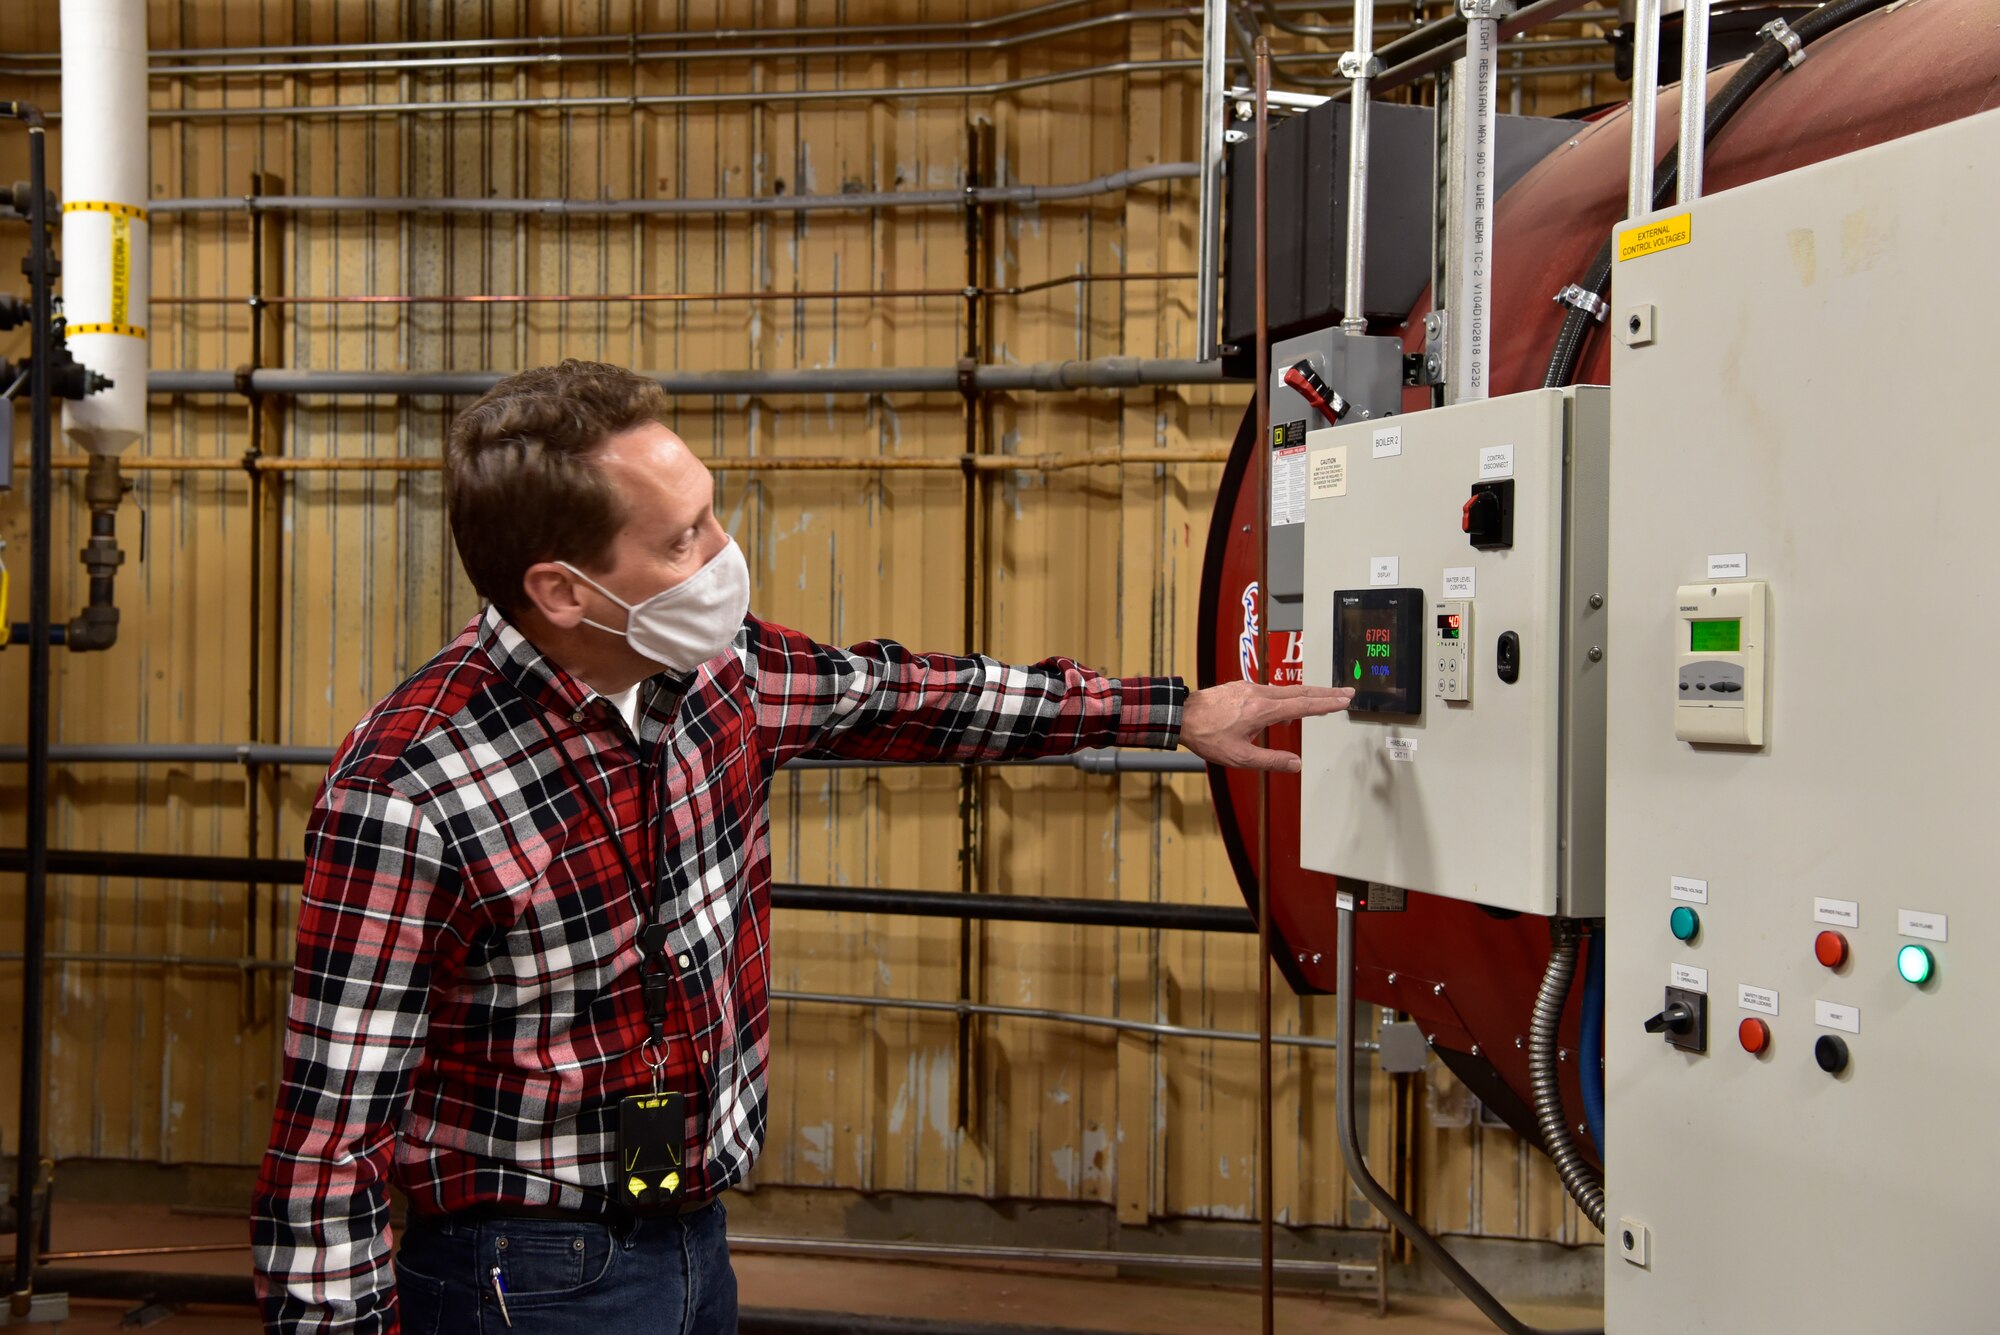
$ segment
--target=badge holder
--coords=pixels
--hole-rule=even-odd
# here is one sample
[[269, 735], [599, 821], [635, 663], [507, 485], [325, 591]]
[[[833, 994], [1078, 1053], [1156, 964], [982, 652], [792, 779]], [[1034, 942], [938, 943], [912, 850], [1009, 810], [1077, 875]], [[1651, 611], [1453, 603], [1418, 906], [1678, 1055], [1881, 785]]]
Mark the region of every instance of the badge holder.
[[626, 1096], [620, 1101], [616, 1143], [619, 1168], [614, 1195], [627, 1212], [637, 1215], [670, 1212], [677, 1208], [684, 1192], [683, 1162], [686, 1133], [686, 1101], [684, 1093], [665, 1091], [663, 1074], [667, 1061], [664, 1031], [668, 1010], [668, 978], [664, 967], [666, 931], [650, 926], [642, 934], [648, 964], [642, 982], [644, 1008], [650, 1034], [640, 1051], [652, 1075], [651, 1093]]

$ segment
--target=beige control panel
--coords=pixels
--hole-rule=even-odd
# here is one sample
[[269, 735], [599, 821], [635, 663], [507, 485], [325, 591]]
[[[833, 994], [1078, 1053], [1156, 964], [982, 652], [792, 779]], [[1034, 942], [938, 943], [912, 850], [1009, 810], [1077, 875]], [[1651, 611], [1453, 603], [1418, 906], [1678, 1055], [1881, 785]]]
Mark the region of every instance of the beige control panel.
[[1473, 636], [1473, 602], [1468, 599], [1439, 601], [1433, 606], [1431, 641], [1431, 653], [1435, 698], [1448, 702], [1468, 702], [1471, 697], [1471, 680]]
[[1727, 580], [1679, 587], [1676, 594], [1675, 736], [1689, 742], [1762, 747], [1765, 742], [1766, 670], [1766, 585], [1763, 581]]

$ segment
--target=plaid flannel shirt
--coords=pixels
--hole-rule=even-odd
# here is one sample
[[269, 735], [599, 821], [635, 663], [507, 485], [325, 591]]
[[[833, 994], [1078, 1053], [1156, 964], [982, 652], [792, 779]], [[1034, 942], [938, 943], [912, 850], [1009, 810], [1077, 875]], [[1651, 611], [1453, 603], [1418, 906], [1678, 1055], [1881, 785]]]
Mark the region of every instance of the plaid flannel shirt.
[[[387, 1185], [394, 1182], [423, 1213], [536, 1204], [609, 1214], [617, 1100], [650, 1087], [639, 981], [640, 902], [610, 841], [616, 837], [642, 875], [660, 848], [652, 912], [667, 925], [674, 976], [665, 1087], [688, 1094], [688, 1194], [710, 1196], [743, 1179], [762, 1144], [768, 1060], [769, 789], [776, 767], [806, 752], [887, 761], [1008, 759], [1110, 745], [1174, 746], [1187, 689], [1177, 678], [1104, 678], [1061, 658], [1022, 668], [979, 657], [916, 655], [886, 640], [840, 650], [750, 617], [729, 652], [688, 675], [661, 673], [641, 688], [636, 739], [615, 706], [543, 657], [502, 615], [490, 610], [365, 717], [339, 750], [311, 816], [283, 1081], [252, 1214], [257, 1282], [269, 1328], [286, 1331], [396, 1332]], [[575, 787], [591, 784], [614, 832]]]

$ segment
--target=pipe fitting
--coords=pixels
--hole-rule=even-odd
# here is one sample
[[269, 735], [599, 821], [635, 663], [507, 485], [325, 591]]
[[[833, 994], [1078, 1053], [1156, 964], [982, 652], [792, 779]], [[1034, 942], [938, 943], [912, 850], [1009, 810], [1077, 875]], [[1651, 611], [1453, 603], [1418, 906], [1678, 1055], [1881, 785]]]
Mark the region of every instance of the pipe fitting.
[[116, 538], [116, 512], [128, 488], [115, 455], [96, 454], [91, 457], [85, 481], [85, 498], [91, 510], [91, 535], [78, 555], [88, 575], [89, 591], [87, 604], [66, 626], [64, 639], [71, 652], [105, 651], [116, 645], [120, 615], [115, 603], [115, 574], [126, 558]]

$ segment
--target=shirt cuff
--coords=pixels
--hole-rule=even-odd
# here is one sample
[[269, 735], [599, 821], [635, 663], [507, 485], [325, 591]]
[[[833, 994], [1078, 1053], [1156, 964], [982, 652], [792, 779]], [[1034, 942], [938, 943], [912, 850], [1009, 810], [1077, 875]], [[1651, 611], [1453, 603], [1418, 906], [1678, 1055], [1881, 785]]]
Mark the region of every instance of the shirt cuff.
[[1179, 745], [1183, 711], [1190, 689], [1180, 677], [1130, 677], [1120, 679], [1120, 707], [1116, 730], [1115, 745], [1139, 748], [1173, 749]]

